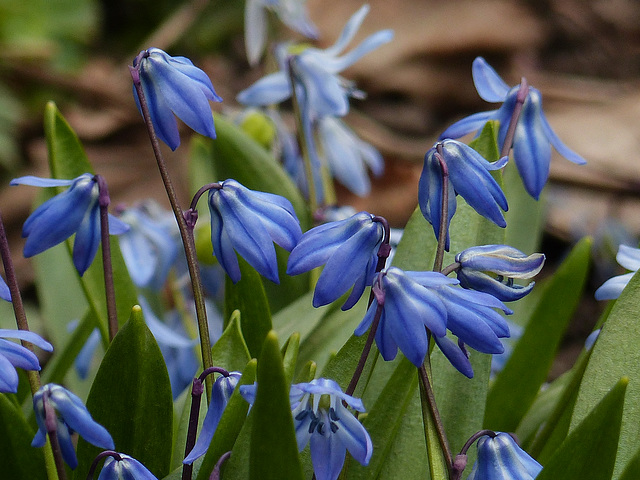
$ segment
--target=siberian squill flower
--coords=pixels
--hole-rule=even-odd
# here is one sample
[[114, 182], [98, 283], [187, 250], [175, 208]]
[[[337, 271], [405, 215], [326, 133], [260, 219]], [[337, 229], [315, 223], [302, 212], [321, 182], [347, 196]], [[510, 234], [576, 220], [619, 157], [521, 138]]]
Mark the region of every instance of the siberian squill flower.
[[346, 310], [351, 308], [360, 298], [366, 286], [370, 285], [377, 262], [377, 252], [384, 236], [383, 224], [374, 220], [374, 216], [366, 212], [360, 212], [347, 219], [328, 223], [315, 227], [304, 233], [289, 257], [287, 270], [287, 274], [294, 275], [309, 271], [324, 264], [325, 266], [317, 282], [314, 293], [313, 306], [318, 307], [335, 301], [353, 286], [352, 292], [341, 309]]
[[71, 435], [76, 432], [85, 440], [93, 445], [101, 448], [113, 450], [114, 446], [113, 439], [105, 428], [93, 420], [86, 407], [79, 397], [57, 384], [45, 384], [34, 394], [33, 403], [38, 429], [31, 444], [34, 447], [41, 447], [45, 445], [47, 433], [44, 401], [54, 409], [56, 417], [56, 432], [64, 460], [73, 470], [78, 464]]
[[196, 443], [182, 463], [191, 464], [198, 458], [205, 454], [208, 449], [224, 410], [236, 386], [242, 375], [240, 372], [229, 372], [229, 376], [220, 375], [216, 380], [212, 388], [211, 399], [207, 413], [203, 422], [201, 431]]
[[[173, 150], [179, 146], [180, 140], [178, 128], [175, 116], [179, 118], [193, 130], [205, 136], [216, 138], [214, 123], [209, 101], [221, 102], [222, 98], [217, 95], [209, 78], [204, 71], [198, 68], [186, 57], [173, 57], [158, 48], [150, 48], [140, 52], [133, 62], [133, 69], [138, 70], [140, 82], [149, 110], [151, 119], [157, 136]], [[133, 95], [140, 112], [141, 106], [134, 86]]]
[[517, 249], [506, 245], [483, 245], [469, 248], [457, 254], [454, 260], [461, 265], [455, 272], [462, 287], [488, 293], [502, 301], [514, 301], [524, 297], [530, 292], [536, 282], [532, 282], [525, 286], [514, 284], [512, 279], [528, 279], [538, 274], [544, 265], [545, 258], [543, 254], [538, 253], [527, 256]]
[[261, 274], [275, 283], [279, 283], [276, 253], [273, 242], [290, 252], [294, 248], [302, 234], [299, 223], [291, 203], [283, 197], [274, 194], [250, 190], [234, 180], [229, 179], [220, 183], [220, 187], [209, 190], [208, 202], [211, 215], [211, 224], [213, 251], [220, 264], [234, 283], [240, 280], [241, 274], [236, 255], [236, 251], [253, 267]]
[[376, 148], [357, 137], [351, 129], [338, 118], [333, 116], [323, 116], [318, 119], [318, 137], [329, 167], [334, 177], [352, 192], [360, 196], [366, 196], [371, 191], [371, 186], [367, 171], [367, 166], [376, 177], [383, 173], [384, 167], [383, 158]]
[[488, 435], [480, 437], [477, 444], [478, 454], [477, 459], [467, 480], [534, 480], [542, 469], [541, 465], [520, 447], [508, 433], [498, 432], [495, 437]]
[[10, 290], [4, 279], [5, 278], [0, 277], [0, 298], [1, 298], [9, 302], [12, 302]]
[[177, 257], [179, 248], [176, 241], [177, 225], [172, 215], [168, 212], [161, 210], [159, 206], [151, 202], [141, 205], [126, 209], [121, 213], [120, 218], [130, 226], [129, 230], [120, 236], [119, 245], [132, 280], [139, 287], [143, 288], [148, 287], [156, 291], [162, 288], [166, 280], [167, 276]]
[[[365, 411], [362, 401], [344, 393], [334, 380], [319, 378], [307, 383], [292, 384], [290, 391], [290, 398], [298, 448], [301, 452], [309, 442], [314, 473], [317, 480], [336, 480], [341, 472], [347, 451], [360, 463], [365, 466], [369, 463], [373, 450], [372, 442], [368, 433], [363, 426], [343, 404], [343, 401], [354, 410], [361, 412]], [[240, 393], [249, 403], [254, 404], [258, 384], [240, 386]]]
[[620, 245], [616, 258], [617, 262], [623, 267], [632, 272], [617, 276], [608, 280], [596, 290], [595, 295], [596, 300], [604, 300], [617, 299], [620, 295], [633, 276], [640, 267], [640, 249], [631, 247], [626, 245]]
[[273, 11], [285, 25], [310, 39], [317, 39], [318, 33], [316, 26], [309, 19], [305, 0], [247, 0], [245, 6], [245, 23], [244, 28], [247, 57], [250, 65], [255, 66], [260, 59], [265, 47], [267, 36], [267, 10]]
[[[549, 175], [552, 146], [565, 158], [576, 164], [586, 164], [585, 160], [566, 146], [552, 130], [542, 110], [542, 99], [540, 91], [530, 86], [517, 124], [513, 141], [513, 156], [526, 190], [533, 198], [538, 199]], [[468, 133], [480, 130], [488, 120], [499, 120], [498, 145], [502, 149], [510, 122], [513, 114], [520, 85], [510, 88], [487, 62], [480, 56], [473, 61], [472, 74], [476, 89], [483, 100], [494, 103], [504, 102], [500, 109], [474, 114], [453, 124], [442, 133], [440, 138], [458, 138]]]
[[34, 332], [22, 330], [0, 329], [0, 392], [9, 393], [16, 393], [18, 389], [19, 379], [16, 367], [26, 370], [39, 371], [40, 367], [39, 361], [36, 355], [28, 349], [19, 344], [5, 339], [12, 338], [27, 341], [37, 346], [43, 350], [50, 352], [53, 350], [53, 346]]
[[[83, 275], [94, 259], [101, 239], [100, 226], [99, 187], [96, 177], [88, 172], [72, 180], [50, 179], [27, 176], [13, 179], [9, 185], [27, 185], [41, 187], [70, 186], [67, 190], [44, 202], [25, 221], [21, 235], [27, 238], [23, 252], [25, 257], [30, 257], [40, 253], [62, 242], [75, 233], [73, 252], [73, 263], [80, 275]], [[127, 231], [129, 226], [114, 216], [109, 215], [109, 234], [118, 235]]]
[[448, 138], [435, 144], [425, 155], [423, 168], [419, 183], [419, 190], [418, 195], [420, 208], [424, 217], [433, 227], [436, 237], [438, 237], [442, 210], [443, 178], [443, 169], [438, 158], [441, 157], [448, 171], [448, 212], [446, 242], [445, 249], [449, 250], [449, 225], [456, 210], [456, 195], [461, 195], [476, 212], [501, 227], [506, 227], [506, 222], [501, 209], [506, 211], [508, 207], [506, 198], [501, 188], [489, 172], [504, 167], [509, 158], [505, 157], [493, 163], [489, 162], [472, 148], [460, 142]]
[[98, 480], [157, 480], [157, 478], [139, 461], [123, 453], [118, 453], [118, 459], [111, 454], [105, 461], [99, 475]]

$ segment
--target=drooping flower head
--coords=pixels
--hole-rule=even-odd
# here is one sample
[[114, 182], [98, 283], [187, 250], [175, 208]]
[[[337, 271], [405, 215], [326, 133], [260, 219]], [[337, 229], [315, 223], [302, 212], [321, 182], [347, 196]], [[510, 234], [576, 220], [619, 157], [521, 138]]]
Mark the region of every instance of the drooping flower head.
[[16, 371], [16, 367], [26, 370], [39, 371], [40, 367], [39, 361], [36, 355], [28, 349], [19, 344], [5, 339], [12, 338], [27, 341], [50, 353], [53, 349], [52, 345], [33, 332], [21, 330], [0, 329], [0, 392], [9, 393], [16, 393], [18, 388], [19, 378]]
[[[360, 463], [365, 466], [369, 463], [373, 450], [372, 442], [368, 433], [363, 426], [343, 404], [343, 401], [354, 410], [361, 412], [365, 411], [362, 401], [344, 393], [334, 380], [319, 378], [307, 383], [292, 384], [290, 391], [290, 398], [298, 448], [301, 452], [309, 442], [314, 473], [317, 480], [336, 480], [342, 469], [347, 451]], [[240, 386], [240, 392], [245, 399], [253, 405], [258, 384]]]
[[213, 251], [220, 264], [234, 283], [240, 280], [241, 273], [236, 255], [236, 251], [253, 267], [261, 274], [275, 283], [279, 283], [276, 253], [273, 242], [290, 251], [294, 248], [302, 234], [294, 209], [288, 200], [278, 195], [250, 190], [234, 180], [229, 179], [220, 183], [220, 187], [210, 189], [208, 199], [211, 216], [211, 224]]
[[217, 378], [212, 388], [211, 400], [204, 421], [202, 425], [202, 429], [196, 443], [182, 463], [191, 464], [198, 458], [205, 454], [210, 444], [226, 406], [230, 398], [242, 375], [240, 372], [229, 372], [228, 376], [222, 375]]
[[[216, 137], [212, 112], [208, 101], [222, 102], [222, 98], [217, 95], [209, 78], [204, 71], [198, 68], [186, 57], [173, 57], [158, 48], [150, 48], [141, 52], [133, 61], [133, 69], [138, 71], [140, 82], [149, 110], [151, 119], [157, 136], [173, 150], [179, 146], [180, 140], [177, 123], [174, 114], [195, 131], [211, 138]], [[138, 108], [142, 112], [139, 98], [134, 87], [133, 94]]]
[[[515, 162], [527, 192], [537, 200], [550, 174], [551, 145], [565, 158], [577, 164], [586, 164], [585, 160], [566, 146], [557, 136], [551, 128], [543, 112], [541, 93], [535, 88], [530, 86], [517, 124], [513, 141], [513, 153]], [[486, 101], [495, 103], [503, 102], [502, 106], [497, 110], [478, 113], [454, 123], [441, 134], [440, 138], [458, 138], [468, 133], [480, 130], [488, 120], [496, 120], [500, 122], [498, 137], [498, 146], [502, 149], [510, 122], [515, 108], [520, 84], [510, 88], [490, 65], [480, 56], [473, 61], [472, 71], [474, 83], [480, 97]]]
[[[41, 187], [69, 186], [68, 189], [45, 202], [36, 209], [23, 224], [22, 236], [27, 238], [23, 252], [25, 257], [30, 257], [40, 253], [62, 242], [75, 233], [73, 252], [73, 263], [81, 276], [92, 263], [100, 243], [100, 223], [99, 188], [96, 176], [86, 173], [72, 180], [50, 179], [27, 176], [13, 179], [9, 185], [27, 185]], [[129, 226], [115, 217], [109, 214], [109, 233], [118, 235], [127, 231]]]
[[530, 292], [536, 282], [532, 282], [525, 286], [514, 284], [512, 279], [528, 279], [538, 274], [544, 265], [545, 255], [537, 253], [528, 256], [517, 249], [506, 245], [483, 245], [469, 248], [457, 254], [454, 260], [461, 265], [456, 271], [457, 277], [462, 287], [488, 293], [502, 301], [514, 301], [524, 297]]
[[142, 463], [126, 454], [118, 453], [116, 458], [113, 454], [106, 459], [99, 475], [98, 480], [158, 480]]
[[542, 469], [541, 465], [521, 448], [508, 433], [498, 432], [494, 437], [487, 435], [480, 437], [477, 443], [478, 454], [477, 459], [467, 480], [534, 480]]
[[93, 420], [86, 407], [79, 397], [59, 385], [53, 384], [45, 384], [34, 394], [33, 403], [38, 429], [31, 444], [34, 447], [41, 447], [45, 445], [47, 433], [44, 402], [48, 403], [55, 411], [57, 436], [64, 460], [73, 470], [78, 464], [71, 435], [76, 432], [86, 441], [98, 447], [110, 450], [114, 449], [113, 439], [105, 428]]
[[626, 245], [620, 245], [616, 258], [617, 262], [623, 267], [632, 272], [617, 276], [608, 280], [595, 291], [595, 300], [609, 300], [618, 298], [637, 270], [640, 269], [640, 249], [631, 247]]
[[507, 200], [502, 190], [489, 172], [506, 166], [507, 156], [494, 163], [490, 163], [471, 147], [454, 140], [446, 139], [435, 144], [425, 155], [423, 168], [419, 183], [418, 195], [421, 212], [425, 218], [433, 227], [436, 237], [439, 235], [440, 220], [442, 215], [443, 177], [443, 161], [448, 172], [448, 207], [447, 232], [445, 250], [449, 250], [449, 225], [456, 210], [456, 195], [461, 195], [476, 212], [501, 227], [506, 227], [506, 222], [502, 212], [508, 209]]
[[267, 38], [267, 10], [272, 10], [285, 25], [310, 39], [317, 39], [318, 35], [317, 28], [309, 19], [306, 7], [306, 0], [247, 0], [245, 6], [245, 44], [249, 65], [256, 66], [264, 50]]
[[353, 286], [352, 292], [341, 309], [346, 310], [351, 308], [360, 298], [366, 286], [370, 285], [377, 262], [377, 253], [384, 236], [383, 224], [374, 220], [374, 216], [366, 212], [360, 212], [347, 219], [328, 223], [315, 227], [305, 233], [292, 251], [288, 261], [287, 274], [294, 275], [309, 271], [324, 264], [324, 269], [317, 282], [314, 293], [313, 306], [318, 307], [335, 301]]

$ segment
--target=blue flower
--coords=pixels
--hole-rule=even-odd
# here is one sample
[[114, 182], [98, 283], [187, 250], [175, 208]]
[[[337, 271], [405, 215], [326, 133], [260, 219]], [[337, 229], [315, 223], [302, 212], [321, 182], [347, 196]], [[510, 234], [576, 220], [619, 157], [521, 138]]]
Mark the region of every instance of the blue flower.
[[[314, 473], [317, 480], [334, 480], [338, 478], [344, 464], [347, 449], [355, 460], [365, 466], [369, 463], [373, 450], [372, 442], [368, 433], [362, 425], [342, 403], [361, 413], [365, 411], [362, 401], [344, 393], [336, 382], [329, 379], [319, 378], [307, 383], [292, 384], [290, 391], [290, 398], [298, 448], [301, 452], [309, 442]], [[257, 384], [240, 386], [240, 393], [251, 405], [255, 399]]]
[[631, 247], [624, 245], [620, 245], [616, 258], [617, 262], [623, 267], [632, 272], [617, 276], [608, 280], [595, 291], [595, 300], [604, 300], [617, 299], [636, 272], [640, 267], [640, 249]]
[[211, 215], [213, 251], [219, 262], [234, 283], [240, 280], [241, 275], [236, 255], [236, 251], [261, 274], [275, 283], [279, 283], [276, 253], [273, 242], [290, 251], [294, 248], [302, 234], [298, 220], [290, 202], [283, 197], [274, 194], [249, 190], [236, 181], [231, 179], [221, 182], [221, 187], [209, 190], [209, 206]]
[[272, 10], [287, 26], [310, 39], [317, 39], [318, 35], [317, 28], [309, 19], [304, 0], [247, 0], [245, 7], [245, 45], [249, 62], [253, 67], [257, 64], [264, 50], [267, 34], [267, 19], [266, 10]]
[[332, 174], [341, 183], [358, 196], [367, 196], [371, 189], [370, 181], [367, 172], [367, 166], [372, 172], [375, 176], [379, 176], [383, 173], [384, 167], [383, 158], [373, 146], [357, 137], [339, 118], [332, 116], [321, 116], [318, 121], [318, 133], [321, 146]]
[[477, 442], [478, 456], [468, 480], [534, 480], [542, 469], [541, 465], [522, 449], [508, 433], [498, 432], [495, 437], [488, 435], [482, 436]]
[[[25, 222], [21, 235], [27, 238], [24, 248], [24, 257], [30, 257], [40, 253], [62, 242], [75, 233], [73, 252], [73, 262], [79, 274], [83, 275], [94, 259], [101, 239], [100, 228], [99, 186], [93, 174], [86, 173], [72, 180], [49, 179], [27, 176], [14, 179], [9, 183], [13, 185], [27, 185], [41, 187], [70, 186], [67, 190], [46, 201], [35, 210]], [[129, 227], [125, 223], [109, 214], [109, 233], [116, 235], [124, 233]]]
[[318, 307], [335, 301], [353, 286], [352, 292], [341, 309], [346, 310], [351, 308], [360, 298], [366, 286], [370, 285], [377, 263], [377, 252], [384, 236], [384, 228], [380, 222], [374, 221], [374, 217], [366, 212], [360, 212], [347, 219], [321, 225], [306, 232], [292, 251], [288, 262], [287, 273], [292, 276], [308, 271], [325, 264], [324, 269], [317, 282], [314, 293], [313, 306]]
[[162, 210], [155, 203], [150, 202], [124, 210], [119, 217], [130, 226], [129, 231], [124, 233], [119, 239], [119, 245], [124, 259], [133, 282], [139, 287], [143, 288], [148, 287], [156, 291], [160, 290], [165, 283], [168, 274], [178, 255], [179, 247], [176, 241], [177, 225], [173, 216]]
[[205, 454], [208, 449], [223, 413], [234, 390], [242, 375], [242, 373], [233, 371], [235, 372], [229, 372], [229, 376], [222, 375], [217, 378], [212, 388], [211, 400], [205, 418], [203, 422], [201, 431], [196, 443], [183, 462], [185, 464], [191, 464], [198, 458]]
[[10, 290], [4, 279], [5, 278], [0, 277], [0, 298], [1, 298], [9, 302], [11, 302], [12, 301], [11, 294]]
[[16, 366], [25, 370], [31, 370], [40, 371], [40, 366], [39, 361], [36, 355], [28, 349], [18, 344], [5, 339], [12, 338], [27, 341], [50, 353], [53, 349], [52, 345], [33, 332], [21, 330], [0, 329], [0, 392], [9, 393], [16, 393], [18, 388], [19, 378], [16, 370]]
[[158, 480], [141, 462], [123, 453], [119, 453], [117, 459], [112, 455], [107, 458], [99, 475], [98, 480]]
[[[513, 153], [515, 162], [527, 192], [534, 198], [538, 198], [548, 178], [551, 158], [551, 145], [567, 159], [576, 164], [586, 164], [585, 160], [566, 146], [557, 136], [551, 128], [543, 112], [541, 93], [533, 87], [529, 87], [516, 128], [513, 143]], [[489, 102], [503, 102], [502, 106], [497, 110], [474, 114], [453, 124], [442, 133], [440, 138], [458, 138], [468, 133], [480, 130], [488, 120], [499, 120], [498, 144], [502, 149], [510, 122], [513, 114], [520, 85], [509, 88], [491, 66], [480, 56], [473, 61], [472, 72], [475, 86], [481, 98]]]
[[85, 440], [95, 446], [106, 449], [114, 449], [113, 439], [106, 429], [94, 420], [79, 397], [59, 385], [53, 384], [45, 384], [34, 394], [33, 403], [38, 429], [31, 444], [34, 447], [41, 447], [45, 445], [47, 433], [44, 402], [48, 403], [54, 410], [56, 415], [56, 426], [57, 436], [64, 461], [74, 470], [78, 464], [71, 436], [75, 431]]
[[[141, 52], [133, 61], [133, 68], [138, 69], [140, 81], [157, 136], [173, 150], [179, 146], [180, 140], [177, 123], [174, 114], [192, 129], [201, 134], [212, 138], [216, 137], [213, 118], [209, 101], [221, 102], [223, 100], [216, 93], [209, 77], [186, 57], [173, 57], [158, 48], [150, 48]], [[140, 102], [134, 87], [134, 98], [141, 112]]]
[[494, 163], [490, 163], [472, 148], [458, 141], [447, 139], [434, 145], [425, 155], [423, 168], [419, 183], [418, 199], [421, 211], [426, 220], [431, 224], [437, 238], [439, 234], [440, 221], [442, 209], [443, 171], [438, 157], [441, 156], [448, 170], [448, 211], [446, 244], [445, 249], [449, 250], [449, 225], [456, 210], [456, 195], [461, 195], [476, 212], [501, 227], [506, 227], [506, 222], [500, 209], [506, 211], [508, 207], [506, 197], [498, 184], [489, 172], [504, 167], [508, 159], [505, 157]]
[[483, 245], [469, 248], [457, 254], [454, 260], [461, 265], [456, 273], [462, 287], [488, 293], [503, 301], [514, 301], [524, 297], [531, 291], [536, 282], [532, 282], [525, 286], [514, 284], [512, 279], [527, 279], [537, 275], [544, 265], [545, 255], [537, 253], [528, 256], [517, 249], [506, 245]]

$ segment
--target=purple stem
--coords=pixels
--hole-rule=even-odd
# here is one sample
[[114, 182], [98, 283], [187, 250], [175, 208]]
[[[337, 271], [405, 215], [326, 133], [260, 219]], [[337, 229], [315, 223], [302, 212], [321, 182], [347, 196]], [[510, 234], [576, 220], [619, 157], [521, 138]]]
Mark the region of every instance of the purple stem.
[[442, 203], [437, 247], [433, 270], [437, 272], [442, 271], [442, 266], [448, 230], [448, 212], [449, 190], [449, 179], [448, 168], [443, 155], [443, 148], [441, 143], [438, 143], [435, 157], [439, 162], [442, 172]]
[[219, 459], [216, 464], [209, 479], [210, 480], [219, 480], [220, 478], [220, 473], [221, 467], [224, 462], [230, 458], [232, 451], [227, 451], [229, 452], [224, 453]]
[[94, 476], [94, 473], [100, 460], [109, 456], [113, 457], [117, 461], [121, 461], [122, 457], [117, 452], [110, 450], [106, 450], [97, 455], [93, 461], [91, 465], [87, 475], [86, 480], [92, 480]]
[[57, 472], [59, 480], [66, 480], [66, 472], [63, 461], [61, 449], [57, 437], [57, 417], [53, 408], [49, 403], [48, 392], [45, 392], [42, 399], [45, 416], [45, 425], [50, 442], [55, 462]]
[[516, 101], [509, 125], [501, 151], [501, 157], [507, 156], [512, 147], [518, 121], [525, 101], [529, 91], [529, 87], [526, 79], [522, 77], [519, 90], [516, 97]]

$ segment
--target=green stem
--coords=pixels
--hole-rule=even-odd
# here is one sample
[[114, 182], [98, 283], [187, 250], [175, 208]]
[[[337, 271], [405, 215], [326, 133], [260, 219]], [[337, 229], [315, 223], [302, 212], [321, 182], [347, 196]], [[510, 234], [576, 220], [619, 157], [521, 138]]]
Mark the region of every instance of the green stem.
[[[204, 369], [211, 368], [213, 364], [204, 296], [194, 240], [193, 227], [189, 227], [178, 202], [178, 198], [172, 183], [160, 148], [159, 143], [150, 115], [149, 110], [141, 84], [138, 70], [134, 67], [130, 67], [130, 71], [141, 108], [143, 117], [148, 131], [152, 147], [170, 204], [178, 225], [182, 240], [191, 281], [199, 332], [203, 365]], [[211, 390], [212, 386], [211, 379], [207, 377], [206, 382], [207, 401], [210, 401]]]

